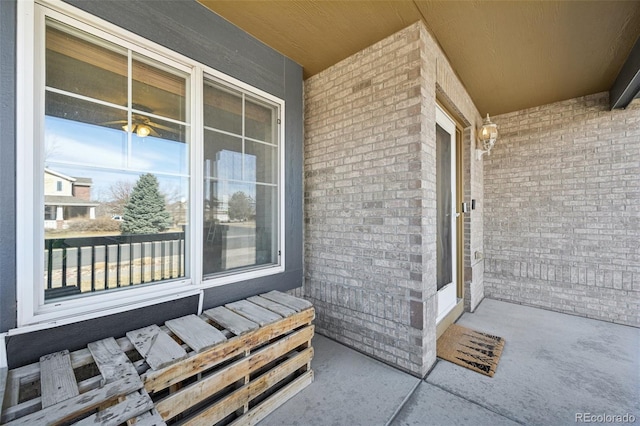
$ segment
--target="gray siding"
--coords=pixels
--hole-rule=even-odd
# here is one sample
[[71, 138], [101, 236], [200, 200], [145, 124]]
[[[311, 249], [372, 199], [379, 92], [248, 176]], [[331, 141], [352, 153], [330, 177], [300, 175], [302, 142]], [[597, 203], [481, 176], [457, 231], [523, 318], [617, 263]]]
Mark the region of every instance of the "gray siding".
[[0, 328], [0, 332], [16, 327], [16, 264], [15, 245], [16, 241], [15, 232], [16, 218], [15, 205], [15, 174], [16, 170], [15, 157], [15, 23], [16, 4], [15, 0], [1, 0], [0, 5], [0, 175], [0, 272]]
[[[274, 289], [288, 290], [302, 285], [302, 72], [301, 67], [205, 8], [195, 1], [99, 1], [65, 0], [70, 4], [269, 93], [285, 100], [286, 150], [285, 156], [286, 238], [286, 272], [277, 275], [205, 290], [204, 308]], [[0, 16], [2, 20], [0, 51], [2, 55], [2, 111], [0, 115], [0, 127], [3, 137], [0, 147], [1, 208], [0, 229], [3, 243], [0, 247], [0, 266], [3, 273], [0, 277], [0, 322], [3, 332], [16, 326], [15, 297], [15, 150], [14, 115], [15, 2], [1, 0], [0, 5]], [[40, 332], [12, 338], [8, 345], [10, 362], [13, 366], [32, 361], [42, 354], [63, 348], [75, 349], [90, 341], [109, 336], [119, 336], [129, 329], [195, 312], [197, 308], [197, 296], [174, 302]]]

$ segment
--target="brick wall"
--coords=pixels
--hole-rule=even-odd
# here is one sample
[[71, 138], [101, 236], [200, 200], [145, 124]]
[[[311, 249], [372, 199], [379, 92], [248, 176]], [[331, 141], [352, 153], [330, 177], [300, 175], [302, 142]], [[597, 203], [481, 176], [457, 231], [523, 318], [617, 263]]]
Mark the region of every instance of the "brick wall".
[[608, 111], [608, 93], [602, 93], [494, 117], [501, 134], [492, 153], [485, 161], [484, 187], [485, 201], [484, 234], [486, 256], [485, 291], [488, 297], [521, 303], [623, 324], [640, 326], [640, 106], [638, 101], [625, 110]]
[[73, 196], [74, 196], [83, 200], [87, 200], [87, 201], [91, 200], [91, 187], [89, 186], [73, 185]]
[[421, 199], [420, 120], [421, 98], [419, 32], [415, 28], [399, 33], [307, 80], [305, 84], [305, 248], [306, 277], [305, 292], [318, 309], [316, 323], [320, 332], [362, 351], [412, 371], [420, 368], [422, 352], [421, 342], [422, 316]]
[[[476, 127], [479, 114], [436, 44], [422, 24], [417, 23], [312, 77], [305, 82], [305, 273], [304, 296], [312, 301], [316, 307], [318, 332], [417, 375], [424, 375], [435, 360], [436, 323], [435, 120], [436, 92], [466, 126]], [[468, 166], [476, 174], [480, 163]], [[474, 131], [466, 131], [468, 145]]]

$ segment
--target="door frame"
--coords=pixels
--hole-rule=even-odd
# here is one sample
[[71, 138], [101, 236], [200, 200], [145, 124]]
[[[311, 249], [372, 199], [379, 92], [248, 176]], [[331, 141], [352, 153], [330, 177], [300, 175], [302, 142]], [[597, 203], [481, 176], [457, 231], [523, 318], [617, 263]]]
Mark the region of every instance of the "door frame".
[[461, 204], [464, 199], [464, 190], [465, 186], [464, 175], [464, 163], [465, 153], [463, 140], [462, 136], [464, 127], [456, 115], [451, 113], [449, 109], [436, 98], [436, 104], [455, 125], [456, 171], [456, 212], [460, 213], [456, 221], [456, 243], [457, 289], [456, 294], [458, 302], [450, 312], [436, 324], [436, 334], [437, 338], [453, 323], [461, 316], [464, 310], [464, 284], [465, 280], [464, 273], [464, 225], [465, 215], [462, 211]]
[[[447, 251], [442, 253], [443, 261], [443, 267], [447, 266], [451, 273], [451, 281], [437, 290], [437, 314], [436, 323], [440, 322], [456, 305], [458, 301], [458, 284], [459, 280], [458, 273], [458, 250], [457, 225], [460, 214], [458, 207], [458, 184], [456, 126], [455, 122], [443, 108], [436, 104], [436, 129], [440, 128], [447, 134], [446, 138], [439, 142], [436, 136], [436, 145], [449, 146], [451, 155], [435, 160], [439, 165], [449, 163], [447, 168], [449, 176], [443, 175], [439, 177], [446, 181], [438, 182], [438, 172], [436, 178], [436, 183], [438, 187], [437, 195], [442, 190], [442, 196], [448, 199], [447, 193], [452, 198], [448, 208], [448, 212], [444, 211], [445, 216], [438, 220], [437, 226], [438, 234], [449, 231], [450, 245]], [[446, 205], [438, 206], [438, 217], [443, 208], [447, 209]], [[449, 188], [440, 186], [450, 179]], [[440, 263], [436, 268], [440, 270]], [[447, 270], [442, 272], [447, 274]]]

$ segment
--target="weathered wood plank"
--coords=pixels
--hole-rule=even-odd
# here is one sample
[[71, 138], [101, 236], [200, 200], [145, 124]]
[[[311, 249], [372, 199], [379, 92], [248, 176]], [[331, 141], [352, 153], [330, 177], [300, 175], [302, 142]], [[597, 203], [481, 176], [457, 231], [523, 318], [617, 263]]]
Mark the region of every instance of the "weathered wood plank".
[[286, 293], [281, 292], [274, 290], [267, 293], [261, 294], [260, 296], [267, 299], [271, 300], [289, 307], [296, 310], [296, 311], [300, 311], [312, 307], [311, 302], [303, 299], [297, 298]]
[[[73, 368], [75, 369], [81, 366], [89, 364], [93, 361], [93, 357], [88, 349], [80, 349], [82, 350], [75, 351], [70, 354]], [[134, 349], [133, 345], [129, 339], [125, 337], [120, 337], [122, 338], [115, 339], [122, 352], [127, 352]]]
[[[21, 417], [39, 410], [42, 408], [40, 396], [7, 407], [2, 413], [0, 420], [0, 424], [7, 423], [19, 417]], [[78, 389], [81, 394], [99, 387], [102, 380], [102, 376], [96, 376], [78, 383]]]
[[285, 319], [250, 332], [230, 339], [208, 350], [185, 359], [158, 371], [148, 370], [142, 377], [148, 392], [157, 392], [194, 375], [203, 372], [236, 356], [263, 344], [298, 327], [308, 324], [315, 318], [315, 311], [311, 309], [299, 313]]
[[92, 425], [109, 426], [116, 426], [141, 414], [152, 409], [154, 404], [148, 395], [142, 395], [138, 393], [132, 393], [127, 396], [124, 401], [96, 413], [74, 424], [76, 426], [88, 426]]
[[15, 405], [6, 407], [4, 409], [0, 420], [0, 424], [4, 424], [9, 422], [19, 417], [21, 417], [39, 410], [42, 408], [41, 404], [41, 400], [40, 396], [35, 398], [31, 399]]
[[[20, 381], [20, 377], [13, 372], [16, 370], [10, 370], [7, 375], [6, 387], [3, 406], [6, 410], [6, 408], [14, 406], [18, 404], [19, 399]], [[39, 377], [39, 363], [35, 363], [38, 367], [38, 379]]]
[[211, 319], [217, 323], [233, 332], [234, 334], [239, 335], [258, 328], [258, 324], [224, 307], [220, 306], [203, 312], [205, 316]]
[[231, 423], [231, 426], [255, 425], [287, 401], [297, 394], [303, 389], [313, 382], [314, 378], [314, 373], [310, 370], [290, 383], [285, 386], [273, 395], [268, 398]]
[[171, 320], [165, 322], [166, 326], [197, 353], [212, 347], [221, 342], [226, 340], [226, 337], [218, 330], [214, 327], [208, 324], [194, 314]]
[[247, 403], [303, 366], [313, 359], [313, 348], [308, 348], [296, 356], [291, 358], [240, 388], [197, 415], [197, 417], [187, 420], [182, 426], [209, 426], [215, 424]]
[[246, 318], [262, 326], [269, 324], [282, 319], [282, 316], [273, 312], [256, 305], [245, 300], [241, 300], [239, 301], [227, 304], [225, 307]]
[[94, 342], [88, 344], [88, 348], [91, 353], [98, 368], [102, 376], [101, 385], [131, 376], [138, 377], [138, 374], [134, 366], [126, 355], [121, 349], [114, 338], [109, 338]]
[[[166, 424], [156, 409], [154, 405], [150, 410], [145, 412], [134, 418], [127, 423], [131, 424], [135, 424], [137, 426], [166, 426]], [[149, 398], [151, 398], [144, 388], [139, 391], [141, 395], [145, 395]]]
[[142, 387], [142, 382], [136, 377], [130, 377], [125, 379], [110, 383], [100, 388], [90, 391], [41, 410], [13, 421], [7, 424], [14, 426], [22, 425], [26, 426], [41, 425], [53, 425], [70, 420], [80, 415], [98, 407], [107, 401], [115, 399], [133, 392]]
[[301, 310], [299, 309], [293, 309], [289, 307], [265, 298], [258, 296], [254, 296], [247, 298], [247, 300], [259, 306], [277, 313], [283, 317], [287, 317], [292, 315]]
[[263, 348], [204, 378], [161, 400], [156, 402], [156, 408], [163, 418], [170, 419], [204, 400], [216, 392], [252, 373], [280, 356], [284, 355], [313, 337], [314, 326], [311, 325], [289, 335]]
[[69, 350], [62, 351], [46, 355], [40, 358], [42, 407], [46, 408], [79, 395], [79, 391], [70, 359]]
[[162, 418], [158, 413], [148, 412], [150, 413], [145, 413], [135, 419], [135, 426], [166, 426], [166, 424]]
[[[29, 382], [38, 380], [40, 376], [40, 367], [38, 362], [36, 362], [25, 366], [10, 370], [10, 376], [17, 377], [23, 382]], [[87, 348], [70, 353], [71, 363], [74, 370], [82, 366], [87, 365], [93, 362], [93, 358]], [[116, 339], [121, 349], [125, 352], [132, 350], [134, 347], [128, 338], [124, 337]]]
[[186, 351], [176, 342], [156, 325], [153, 325], [132, 331], [125, 334], [133, 344], [136, 349], [145, 359], [152, 369], [157, 370], [167, 366], [177, 361], [187, 357]]

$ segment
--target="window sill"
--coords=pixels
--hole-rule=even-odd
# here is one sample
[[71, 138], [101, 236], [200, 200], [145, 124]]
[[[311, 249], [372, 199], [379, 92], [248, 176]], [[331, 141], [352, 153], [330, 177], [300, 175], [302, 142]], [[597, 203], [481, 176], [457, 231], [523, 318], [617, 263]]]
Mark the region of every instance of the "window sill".
[[215, 276], [204, 277], [200, 287], [204, 289], [214, 287], [220, 286], [267, 276], [283, 273], [285, 269], [283, 265], [279, 265], [275, 266], [271, 265], [270, 266], [258, 267], [242, 272], [229, 271], [228, 273], [221, 273]]
[[200, 294], [200, 290], [187, 281], [173, 282], [145, 287], [138, 289], [112, 292], [107, 294], [96, 295], [94, 301], [92, 297], [87, 297], [55, 303], [51, 303], [41, 307], [34, 315], [27, 319], [15, 329], [9, 331], [10, 335], [19, 334], [70, 324], [125, 312]]

